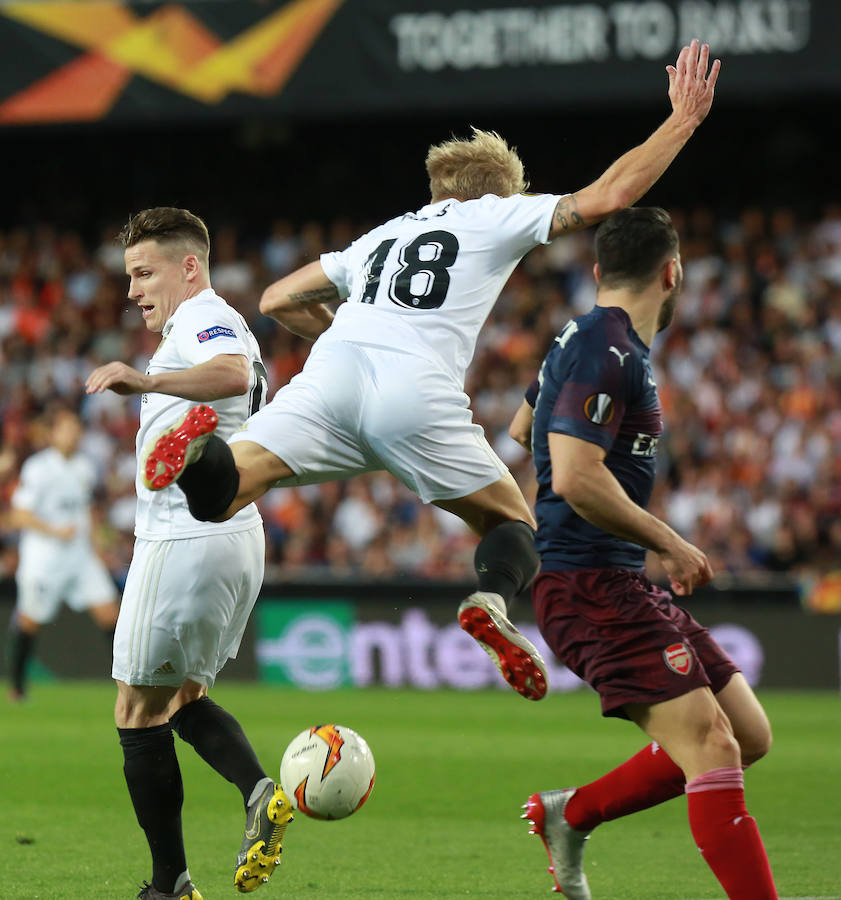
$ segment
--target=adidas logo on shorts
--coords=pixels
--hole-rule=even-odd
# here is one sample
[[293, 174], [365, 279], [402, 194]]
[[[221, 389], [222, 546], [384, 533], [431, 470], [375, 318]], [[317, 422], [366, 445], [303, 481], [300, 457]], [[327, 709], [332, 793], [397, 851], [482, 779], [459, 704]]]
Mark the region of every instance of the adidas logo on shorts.
[[154, 675], [171, 674], [175, 674], [175, 669], [170, 661], [166, 661], [160, 666], [155, 669], [153, 673]]

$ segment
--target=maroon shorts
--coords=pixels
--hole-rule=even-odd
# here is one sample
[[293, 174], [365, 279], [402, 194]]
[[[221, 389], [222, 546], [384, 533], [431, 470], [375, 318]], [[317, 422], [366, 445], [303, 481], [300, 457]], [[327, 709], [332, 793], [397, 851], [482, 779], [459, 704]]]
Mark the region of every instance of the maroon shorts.
[[717, 694], [738, 669], [711, 636], [687, 611], [672, 603], [671, 594], [653, 585], [642, 572], [614, 569], [595, 569], [540, 572], [533, 582], [532, 597], [537, 623], [545, 640], [561, 662], [600, 693], [603, 715], [627, 718], [623, 706], [632, 703], [652, 704], [667, 701], [697, 688], [708, 686]]

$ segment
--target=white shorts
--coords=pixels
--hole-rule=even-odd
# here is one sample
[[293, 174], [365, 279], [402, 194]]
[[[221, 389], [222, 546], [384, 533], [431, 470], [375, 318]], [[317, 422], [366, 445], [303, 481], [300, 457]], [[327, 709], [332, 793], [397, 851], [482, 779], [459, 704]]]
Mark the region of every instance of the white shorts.
[[277, 392], [270, 403], [247, 420], [245, 429], [232, 436], [230, 442], [253, 441], [285, 461], [296, 476], [279, 482], [278, 486], [300, 485], [339, 479], [366, 472], [386, 469], [426, 502], [464, 497], [501, 479], [509, 471], [489, 445], [480, 426], [473, 423], [468, 398], [451, 377], [422, 358], [382, 347], [335, 340], [315, 345], [303, 371]]
[[265, 552], [264, 532], [261, 524], [244, 531], [173, 540], [150, 541], [137, 538], [124, 592], [114, 640], [112, 677], [129, 685], [180, 686], [187, 678], [209, 687], [228, 659], [235, 657], [263, 579]]
[[117, 594], [114, 582], [104, 564], [94, 552], [91, 550], [73, 557], [70, 563], [65, 562], [59, 565], [39, 566], [36, 572], [31, 566], [20, 566], [16, 574], [17, 592], [17, 610], [40, 625], [50, 622], [56, 617], [63, 601], [76, 612], [115, 602]]

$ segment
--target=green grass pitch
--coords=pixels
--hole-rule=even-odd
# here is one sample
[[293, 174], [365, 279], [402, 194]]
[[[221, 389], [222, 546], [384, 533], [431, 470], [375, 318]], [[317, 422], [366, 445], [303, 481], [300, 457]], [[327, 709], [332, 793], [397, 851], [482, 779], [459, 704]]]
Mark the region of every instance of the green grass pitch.
[[[473, 693], [372, 690], [306, 694], [262, 685], [221, 684], [212, 695], [240, 719], [270, 774], [274, 776], [287, 741], [306, 726], [332, 720], [355, 728], [368, 740], [377, 761], [377, 782], [368, 804], [356, 815], [340, 822], [320, 822], [298, 815], [287, 832], [282, 866], [255, 896], [262, 898], [354, 898], [430, 900], [467, 897], [502, 899], [550, 896], [552, 883], [542, 845], [518, 816], [530, 792], [586, 782], [620, 762], [645, 742], [631, 724], [601, 719], [593, 694], [551, 695], [542, 703], [530, 703], [505, 690]], [[122, 759], [111, 717], [114, 690], [107, 682], [35, 685], [30, 703], [14, 707], [0, 701], [0, 899], [14, 900], [131, 900], [151, 871], [145, 839], [136, 824], [122, 777]], [[770, 755], [746, 774], [748, 807], [759, 822], [782, 898], [841, 898], [841, 717], [836, 693], [762, 693], [774, 729], [776, 743]], [[724, 895], [693, 846], [682, 798], [598, 829], [587, 846], [586, 865], [595, 900], [711, 900]], [[177, 741], [185, 785], [184, 827], [190, 872], [206, 900], [239, 897], [233, 886], [233, 863], [241, 838], [243, 815], [238, 792], [209, 769], [188, 746]]]

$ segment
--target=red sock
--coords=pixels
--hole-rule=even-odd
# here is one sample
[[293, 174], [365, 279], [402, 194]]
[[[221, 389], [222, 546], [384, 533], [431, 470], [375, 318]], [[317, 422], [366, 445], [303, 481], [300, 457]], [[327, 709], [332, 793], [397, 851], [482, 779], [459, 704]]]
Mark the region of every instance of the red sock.
[[777, 893], [767, 856], [755, 821], [745, 808], [742, 769], [737, 767], [715, 769], [692, 780], [686, 786], [689, 820], [694, 839], [705, 860], [721, 884], [730, 900], [777, 900]]
[[577, 830], [589, 831], [601, 823], [648, 808], [681, 795], [685, 787], [685, 779], [682, 771], [656, 743], [652, 743], [618, 767], [592, 783], [578, 788], [566, 807], [565, 816], [569, 824]]

